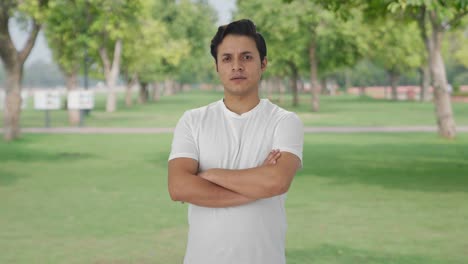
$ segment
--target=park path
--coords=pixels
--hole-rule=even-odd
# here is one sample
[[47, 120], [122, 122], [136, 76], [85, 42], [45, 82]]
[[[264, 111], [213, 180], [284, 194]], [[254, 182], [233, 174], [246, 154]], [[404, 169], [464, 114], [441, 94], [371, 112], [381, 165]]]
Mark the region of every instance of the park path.
[[[24, 133], [36, 133], [59, 134], [153, 134], [172, 133], [174, 129], [169, 127], [151, 128], [134, 128], [114, 127], [116, 128], [108, 127], [104, 128], [96, 127], [57, 127], [47, 128], [23, 128], [20, 130]], [[318, 127], [305, 127], [304, 129], [305, 133], [388, 133], [411, 132], [437, 132], [437, 128], [434, 126], [348, 126], [336, 127], [320, 126]], [[468, 132], [468, 126], [457, 126], [457, 132]], [[4, 130], [0, 128], [0, 133]]]

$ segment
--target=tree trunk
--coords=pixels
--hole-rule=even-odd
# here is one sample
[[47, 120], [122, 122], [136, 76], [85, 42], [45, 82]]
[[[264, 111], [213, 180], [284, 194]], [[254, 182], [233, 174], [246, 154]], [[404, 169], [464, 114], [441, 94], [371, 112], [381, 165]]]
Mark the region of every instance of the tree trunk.
[[174, 85], [175, 91], [175, 93], [180, 93], [182, 89], [182, 84], [180, 82], [176, 81], [175, 81]]
[[[36, 21], [32, 21], [32, 28], [22, 50], [18, 51], [17, 50], [11, 38], [8, 25], [13, 3], [12, 1], [2, 3], [0, 10], [0, 57], [2, 60], [6, 74], [5, 93], [5, 102], [3, 114], [4, 122], [3, 121], [4, 139], [7, 141], [11, 141], [20, 137], [21, 96], [21, 86], [23, 66], [33, 47], [41, 26]], [[38, 3], [42, 6], [42, 2]]]
[[324, 95], [328, 94], [327, 81], [327, 79], [325, 78], [321, 78], [320, 81], [320, 93], [322, 94], [326, 94]]
[[347, 92], [349, 88], [350, 88], [352, 84], [352, 80], [351, 71], [348, 69], [346, 69], [345, 72], [345, 91]]
[[312, 105], [312, 111], [316, 112], [319, 111], [319, 99], [320, 89], [318, 79], [317, 69], [318, 62], [316, 56], [316, 44], [314, 40], [312, 40], [309, 47], [309, 55], [311, 82]]
[[279, 102], [280, 98], [279, 98], [281, 87], [280, 88], [281, 84], [281, 78], [279, 77], [273, 77], [272, 83], [273, 85], [273, 93], [277, 95], [279, 97], [275, 100]]
[[291, 90], [293, 94], [293, 98], [292, 105], [296, 107], [299, 103], [298, 98], [298, 88], [297, 84], [298, 80], [298, 70], [294, 64], [290, 62], [291, 74], [292, 72], [290, 81], [291, 85]]
[[6, 78], [6, 89], [4, 109], [4, 140], [9, 141], [19, 138], [20, 134], [20, 123], [21, 105], [22, 101], [21, 94], [22, 66], [14, 66], [9, 69], [5, 66], [7, 75]]
[[101, 47], [99, 50], [100, 55], [103, 62], [107, 88], [108, 88], [108, 93], [106, 105], [106, 112], [115, 112], [117, 107], [116, 93], [115, 88], [119, 72], [120, 66], [120, 61], [122, 49], [122, 42], [119, 38], [115, 43], [113, 60], [112, 65], [106, 51], [105, 47]]
[[128, 107], [132, 107], [133, 103], [133, 89], [134, 85], [138, 82], [138, 75], [136, 74], [132, 74], [134, 75], [130, 78], [128, 78], [126, 87], [125, 104]]
[[429, 63], [426, 63], [419, 68], [420, 76], [420, 100], [423, 101], [428, 101], [430, 97], [429, 98], [430, 88], [430, 80], [431, 82], [430, 75], [430, 68], [428, 64]]
[[154, 82], [152, 83], [153, 89], [153, 97], [152, 97], [154, 102], [158, 102], [160, 99], [160, 86], [158, 82]]
[[431, 45], [427, 29], [427, 12], [425, 7], [421, 7], [417, 20], [421, 38], [426, 48], [426, 51], [423, 57], [423, 65], [421, 65], [420, 70], [421, 77], [420, 82], [420, 100], [425, 101], [429, 99], [428, 93], [430, 88], [431, 78], [430, 62], [431, 52]]
[[270, 78], [266, 81], [267, 97], [270, 100], [272, 100], [273, 90], [273, 85], [274, 87], [273, 80], [274, 79]]
[[279, 104], [283, 104], [284, 102], [284, 96], [286, 89], [285, 84], [283, 82], [284, 80], [283, 79], [279, 79], [278, 86], [279, 84], [279, 100], [278, 98]]
[[[70, 92], [78, 89], [78, 70], [76, 70], [69, 72], [65, 73], [66, 85], [67, 91]], [[80, 118], [81, 118], [79, 109], [68, 109], [68, 115], [69, 125], [72, 126], [78, 126], [80, 123]]]
[[456, 137], [456, 126], [452, 111], [452, 106], [450, 96], [447, 89], [447, 82], [445, 68], [441, 52], [441, 47], [443, 35], [443, 30], [442, 26], [437, 24], [437, 18], [432, 10], [430, 16], [432, 27], [432, 35], [430, 39], [431, 44], [430, 47], [430, 65], [434, 90], [434, 101], [439, 135], [445, 138], [452, 139]]
[[139, 99], [139, 103], [141, 104], [145, 104], [147, 103], [149, 98], [148, 83], [146, 82], [140, 82]]
[[262, 78], [260, 81], [259, 88], [259, 94], [261, 98], [265, 97], [266, 89], [267, 84], [266, 83], [265, 79]]
[[366, 96], [366, 87], [365, 86], [361, 86], [360, 88], [359, 86], [360, 96], [362, 97]]
[[393, 71], [388, 71], [389, 78], [391, 87], [392, 95], [392, 100], [397, 101], [398, 99], [398, 88], [399, 78], [400, 78], [399, 74]]
[[329, 95], [331, 96], [335, 96], [337, 93], [337, 83], [335, 78], [334, 78], [330, 80], [330, 85], [328, 87]]
[[170, 79], [166, 79], [164, 83], [164, 95], [169, 96], [169, 95], [173, 95], [174, 91], [174, 81]]

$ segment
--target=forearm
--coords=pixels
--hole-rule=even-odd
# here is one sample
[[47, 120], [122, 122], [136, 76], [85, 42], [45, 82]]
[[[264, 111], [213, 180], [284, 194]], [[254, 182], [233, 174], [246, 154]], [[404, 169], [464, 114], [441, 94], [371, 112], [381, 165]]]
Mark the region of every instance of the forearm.
[[289, 187], [289, 183], [285, 177], [279, 177], [276, 165], [268, 165], [247, 169], [236, 170], [218, 169], [211, 169], [199, 174], [205, 179], [227, 189], [253, 199], [266, 198], [282, 194], [282, 193], [286, 192]]
[[255, 201], [255, 199], [248, 198], [245, 196], [206, 180], [196, 175], [186, 174], [170, 182], [171, 197], [176, 201], [186, 202], [200, 206], [217, 208], [220, 207], [228, 207], [241, 205]]

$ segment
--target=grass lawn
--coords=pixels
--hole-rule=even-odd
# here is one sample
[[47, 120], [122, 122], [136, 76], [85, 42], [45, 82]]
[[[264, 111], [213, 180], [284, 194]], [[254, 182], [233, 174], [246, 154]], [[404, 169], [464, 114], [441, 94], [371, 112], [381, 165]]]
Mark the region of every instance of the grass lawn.
[[[289, 226], [287, 240], [288, 264], [333, 263], [463, 264], [468, 260], [468, 134], [462, 134], [454, 141], [443, 140], [430, 133], [397, 133], [389, 134], [307, 134], [305, 138], [304, 167], [297, 175], [288, 194], [287, 209]], [[0, 142], [0, 263], [181, 263], [185, 247], [187, 226], [186, 217], [186, 206], [170, 201], [166, 189], [166, 164], [171, 138], [171, 134], [151, 135], [36, 135], [23, 135], [21, 140], [11, 143]]]
[[[321, 109], [319, 113], [310, 112], [310, 94], [304, 94], [300, 96], [301, 101], [299, 107], [291, 107], [291, 95], [286, 95], [280, 105], [298, 114], [306, 126], [393, 126], [416, 125], [435, 125], [434, 105], [430, 102], [397, 102], [371, 99], [348, 95], [337, 96], [333, 97], [327, 96], [321, 96]], [[161, 97], [160, 102], [143, 105], [136, 105], [131, 108], [126, 108], [124, 104], [124, 95], [119, 93], [118, 111], [114, 113], [105, 113], [105, 95], [99, 94], [96, 98], [96, 107], [85, 120], [85, 126], [96, 127], [174, 127], [177, 121], [185, 110], [205, 105], [223, 97], [222, 92], [210, 92], [194, 90], [175, 95]], [[21, 123], [23, 127], [43, 127], [45, 116], [43, 111], [32, 110], [32, 98], [30, 98], [29, 107], [22, 112]], [[458, 125], [468, 125], [468, 103], [453, 103], [454, 116]], [[67, 119], [67, 113], [63, 110], [50, 112], [52, 127], [59, 127], [68, 126]], [[274, 96], [273, 100], [277, 102], [279, 96]], [[0, 127], [4, 121], [0, 118]]]

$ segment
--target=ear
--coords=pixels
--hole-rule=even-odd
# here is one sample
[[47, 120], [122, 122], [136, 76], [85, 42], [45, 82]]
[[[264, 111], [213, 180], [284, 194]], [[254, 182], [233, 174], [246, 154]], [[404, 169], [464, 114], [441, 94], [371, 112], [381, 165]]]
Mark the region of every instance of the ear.
[[261, 69], [263, 73], [265, 70], [266, 70], [268, 62], [267, 57], [264, 57], [263, 61], [261, 63]]

